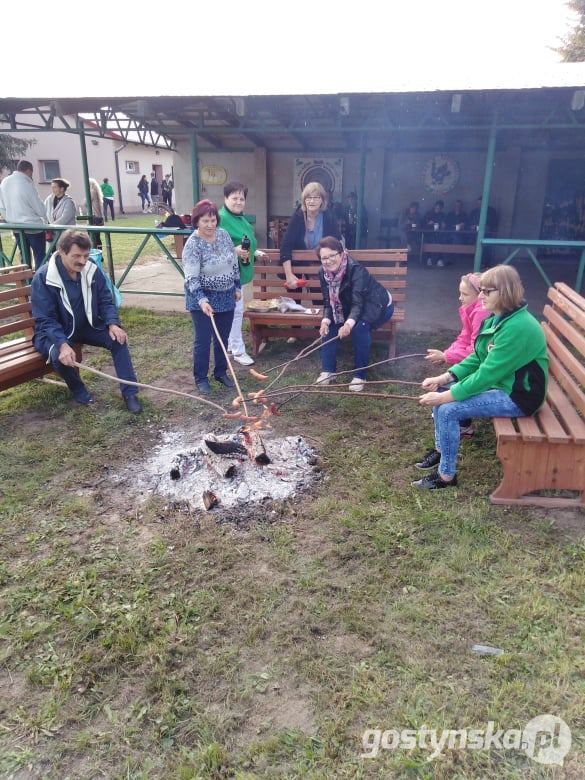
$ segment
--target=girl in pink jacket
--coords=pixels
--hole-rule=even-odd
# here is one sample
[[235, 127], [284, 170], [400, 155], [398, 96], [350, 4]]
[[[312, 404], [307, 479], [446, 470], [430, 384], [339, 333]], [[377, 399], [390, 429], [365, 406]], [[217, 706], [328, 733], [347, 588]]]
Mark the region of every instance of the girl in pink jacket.
[[462, 330], [453, 343], [443, 351], [435, 349], [427, 349], [427, 355], [425, 359], [433, 363], [446, 363], [450, 366], [460, 362], [473, 351], [475, 339], [483, 322], [490, 312], [483, 307], [482, 301], [478, 298], [481, 274], [477, 273], [469, 273], [461, 277], [459, 288], [459, 300], [461, 304], [459, 311], [459, 315], [462, 325]]
[[[459, 315], [462, 325], [462, 330], [453, 343], [443, 351], [435, 349], [427, 349], [427, 355], [425, 359], [433, 363], [447, 363], [448, 367], [461, 361], [473, 351], [475, 339], [481, 328], [483, 322], [490, 312], [484, 308], [483, 303], [478, 297], [481, 277], [480, 273], [469, 273], [461, 277], [459, 288], [459, 300], [461, 304], [459, 311]], [[461, 436], [472, 436], [474, 432], [471, 419], [460, 421]]]

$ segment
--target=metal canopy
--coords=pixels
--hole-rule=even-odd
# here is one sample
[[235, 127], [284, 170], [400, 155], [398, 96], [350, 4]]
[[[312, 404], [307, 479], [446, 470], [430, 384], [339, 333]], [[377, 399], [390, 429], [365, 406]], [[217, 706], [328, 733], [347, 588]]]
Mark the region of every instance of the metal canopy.
[[416, 150], [427, 147], [450, 149], [485, 148], [492, 128], [498, 130], [498, 146], [505, 146], [508, 138], [516, 144], [568, 148], [582, 143], [585, 126], [585, 110], [575, 98], [575, 87], [549, 87], [536, 89], [490, 90], [397, 93], [212, 97], [183, 96], [99, 98], [66, 98], [50, 101], [10, 98], [0, 99], [0, 129], [10, 132], [53, 131], [78, 132], [67, 117], [81, 115], [87, 136], [113, 136], [123, 140], [174, 148], [177, 141], [198, 136], [199, 150], [250, 150], [260, 146], [272, 151], [320, 152], [335, 151], [341, 153], [359, 149], [363, 133], [389, 147], [404, 150]]

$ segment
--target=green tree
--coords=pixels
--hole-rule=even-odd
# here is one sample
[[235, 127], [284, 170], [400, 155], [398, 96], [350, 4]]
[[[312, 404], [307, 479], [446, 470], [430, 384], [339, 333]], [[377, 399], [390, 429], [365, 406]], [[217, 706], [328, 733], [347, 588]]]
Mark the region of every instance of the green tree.
[[15, 160], [20, 159], [25, 153], [27, 149], [33, 142], [32, 140], [16, 138], [5, 134], [0, 134], [0, 170], [3, 168], [11, 168]]
[[581, 62], [585, 61], [585, 0], [568, 0], [567, 5], [577, 16], [576, 26], [567, 35], [563, 40], [561, 46], [555, 50], [562, 55], [563, 61], [568, 62]]

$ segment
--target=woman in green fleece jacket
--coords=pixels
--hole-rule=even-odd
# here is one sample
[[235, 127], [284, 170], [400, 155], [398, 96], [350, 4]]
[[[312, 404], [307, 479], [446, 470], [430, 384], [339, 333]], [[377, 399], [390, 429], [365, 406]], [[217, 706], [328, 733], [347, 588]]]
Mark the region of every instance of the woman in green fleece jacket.
[[[226, 230], [232, 239], [239, 262], [240, 278], [242, 287], [252, 281], [254, 273], [254, 260], [265, 257], [265, 253], [258, 249], [253, 226], [245, 217], [244, 212], [248, 190], [246, 186], [240, 182], [232, 181], [224, 186], [224, 203], [219, 212], [222, 228]], [[235, 361], [245, 366], [252, 365], [255, 361], [247, 354], [242, 332], [244, 305], [244, 295], [242, 291], [242, 297], [236, 304], [233, 321], [228, 343], [228, 349], [232, 354]]]
[[[520, 417], [534, 414], [544, 402], [548, 378], [548, 360], [545, 335], [538, 321], [527, 311], [523, 286], [517, 271], [512, 266], [498, 265], [481, 274], [480, 296], [491, 315], [486, 318], [475, 341], [474, 350], [469, 356], [443, 374], [425, 379], [421, 385], [427, 392], [419, 398], [421, 405], [432, 406], [435, 426], [435, 448], [416, 464], [420, 468], [430, 468], [438, 464], [438, 469], [412, 484], [419, 488], [436, 489], [457, 485], [456, 468], [460, 440], [459, 420], [472, 417]], [[438, 387], [451, 384], [447, 392], [439, 392]]]

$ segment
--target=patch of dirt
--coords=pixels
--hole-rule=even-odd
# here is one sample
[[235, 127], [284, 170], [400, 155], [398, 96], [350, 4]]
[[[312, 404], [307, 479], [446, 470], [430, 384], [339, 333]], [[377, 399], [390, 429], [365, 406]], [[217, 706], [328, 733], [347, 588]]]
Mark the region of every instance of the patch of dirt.
[[[284, 730], [296, 730], [308, 735], [316, 735], [317, 729], [311, 697], [311, 688], [306, 684], [301, 684], [290, 678], [271, 678], [265, 666], [257, 662], [250, 662], [246, 671], [251, 681], [256, 681], [256, 687], [249, 701], [249, 711], [236, 740], [238, 744], [243, 745], [260, 736]], [[267, 675], [266, 681], [262, 677], [263, 673]]]
[[373, 655], [375, 651], [374, 648], [355, 634], [338, 634], [340, 635], [324, 636], [324, 643], [329, 650], [337, 656], [342, 655], [348, 655], [360, 659]]
[[25, 698], [27, 686], [27, 681], [25, 675], [15, 671], [5, 670], [0, 675], [0, 702], [4, 701], [6, 704], [10, 703], [10, 709], [14, 701], [18, 701]]
[[559, 509], [546, 511], [538, 510], [538, 514], [542, 517], [544, 521], [550, 523], [550, 532], [553, 538], [574, 542], [578, 542], [585, 538], [585, 510], [577, 508], [575, 509]]

